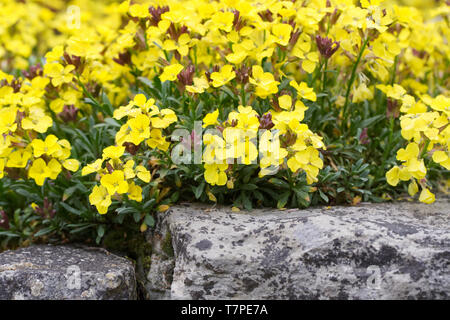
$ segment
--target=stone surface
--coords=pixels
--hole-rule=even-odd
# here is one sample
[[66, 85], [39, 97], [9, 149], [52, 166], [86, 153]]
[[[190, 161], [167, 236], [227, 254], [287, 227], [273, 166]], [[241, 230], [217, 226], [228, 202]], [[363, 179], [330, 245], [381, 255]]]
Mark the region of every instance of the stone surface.
[[[228, 209], [196, 205], [179, 205], [160, 216], [156, 230], [149, 237], [155, 248], [146, 287], [151, 298], [194, 299], [212, 299], [216, 298], [233, 299], [449, 299], [450, 292], [450, 203], [447, 197], [431, 205], [404, 202], [392, 204], [364, 204], [352, 207], [315, 208], [303, 210], [289, 210], [281, 211], [266, 209], [235, 213]], [[163, 245], [169, 237], [173, 245], [173, 256]]]
[[53, 300], [70, 299], [136, 299], [136, 282], [133, 264], [125, 258], [119, 257], [99, 248], [64, 246], [39, 245], [12, 251], [7, 251], [0, 254], [0, 300], [30, 299], [34, 300], [49, 299]]

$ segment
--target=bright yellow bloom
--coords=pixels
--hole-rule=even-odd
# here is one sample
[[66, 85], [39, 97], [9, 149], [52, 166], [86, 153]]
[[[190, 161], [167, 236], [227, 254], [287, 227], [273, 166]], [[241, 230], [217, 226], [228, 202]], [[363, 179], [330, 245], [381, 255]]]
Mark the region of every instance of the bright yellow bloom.
[[316, 101], [316, 95], [312, 88], [309, 88], [306, 83], [302, 82], [299, 84], [294, 80], [293, 79], [290, 83], [291, 86], [295, 89], [300, 97], [311, 101]]
[[419, 201], [425, 203], [430, 204], [434, 202], [435, 200], [435, 195], [428, 190], [430, 189], [424, 188], [421, 193], [419, 199]]
[[255, 94], [261, 98], [265, 98], [270, 95], [278, 92], [278, 86], [279, 82], [275, 80], [273, 74], [269, 72], [264, 72], [261, 66], [255, 65], [252, 68], [252, 77], [249, 78], [250, 83], [256, 86]]
[[162, 82], [169, 81], [173, 81], [177, 79], [177, 75], [182, 71], [184, 67], [181, 65], [177, 63], [164, 67], [163, 72], [160, 76], [161, 83]]
[[110, 159], [119, 159], [123, 154], [125, 150], [125, 147], [123, 146], [111, 146], [109, 147], [108, 147], [103, 150], [102, 158], [103, 160]]
[[34, 154], [35, 157], [39, 157], [44, 154], [51, 156], [55, 153], [61, 149], [61, 147], [58, 143], [58, 138], [54, 135], [48, 135], [45, 140], [46, 141], [43, 141], [39, 139], [34, 139], [31, 144], [33, 148]]
[[52, 173], [51, 169], [47, 166], [46, 162], [41, 158], [35, 160], [30, 168], [28, 173], [29, 177], [34, 179], [37, 185], [42, 186], [46, 178], [50, 177]]
[[80, 164], [78, 160], [74, 159], [68, 159], [63, 162], [63, 167], [70, 171], [74, 172], [78, 170]]
[[120, 170], [116, 170], [111, 173], [112, 174], [107, 174], [103, 175], [100, 181], [101, 185], [105, 187], [110, 195], [114, 195], [116, 192], [120, 194], [126, 193], [128, 190], [128, 184], [124, 178], [124, 172]]
[[209, 84], [206, 78], [207, 77], [203, 77], [197, 78], [199, 77], [194, 77], [193, 81], [193, 85], [189, 86], [186, 86], [186, 90], [189, 92], [194, 93], [202, 93], [207, 89], [209, 88]]
[[292, 26], [288, 24], [282, 23], [278, 23], [280, 24], [276, 24], [272, 25], [272, 33], [274, 37], [274, 41], [279, 44], [286, 47], [289, 42], [292, 30]]
[[74, 76], [73, 76], [72, 72], [75, 68], [75, 66], [73, 65], [68, 65], [64, 67], [61, 64], [57, 63], [47, 63], [44, 67], [44, 73], [48, 76], [52, 78], [51, 83], [52, 81], [53, 86], [57, 87], [61, 85], [62, 84], [72, 82]]
[[135, 201], [140, 202], [142, 201], [142, 188], [134, 183], [135, 182], [131, 182], [129, 185], [128, 190], [128, 198]]
[[28, 161], [31, 157], [31, 152], [27, 151], [23, 149], [21, 149], [11, 153], [8, 157], [7, 166], [6, 164], [7, 167], [16, 168], [23, 168], [27, 166]]
[[141, 165], [136, 167], [136, 174], [138, 178], [147, 183], [149, 183], [151, 179], [151, 175], [149, 171], [143, 166], [142, 167]]
[[225, 185], [227, 182], [227, 176], [225, 172], [225, 171], [228, 167], [228, 164], [206, 164], [204, 165], [205, 171], [204, 175], [206, 182], [207, 182], [212, 185]]
[[89, 164], [82, 168], [82, 176], [84, 176], [94, 172], [99, 172], [102, 168], [103, 159], [98, 159], [92, 163]]
[[96, 206], [97, 209], [100, 214], [106, 214], [109, 206], [111, 205], [111, 197], [107, 189], [103, 186], [96, 186], [98, 185], [94, 186], [93, 190], [89, 196], [89, 200], [91, 204]]
[[52, 126], [53, 122], [51, 117], [47, 116], [43, 110], [39, 107], [31, 107], [29, 111], [29, 116], [24, 118], [22, 121], [22, 128], [26, 130], [34, 130], [40, 133], [42, 133], [46, 132], [48, 128]]
[[218, 120], [219, 111], [217, 108], [214, 112], [210, 113], [209, 113], [204, 117], [203, 122], [203, 128], [204, 128], [210, 125], [214, 125], [218, 124], [217, 118]]
[[226, 84], [230, 81], [235, 78], [236, 75], [231, 65], [226, 65], [221, 68], [220, 72], [213, 72], [211, 75], [211, 79], [213, 80], [212, 84], [214, 87], [218, 87], [222, 86]]

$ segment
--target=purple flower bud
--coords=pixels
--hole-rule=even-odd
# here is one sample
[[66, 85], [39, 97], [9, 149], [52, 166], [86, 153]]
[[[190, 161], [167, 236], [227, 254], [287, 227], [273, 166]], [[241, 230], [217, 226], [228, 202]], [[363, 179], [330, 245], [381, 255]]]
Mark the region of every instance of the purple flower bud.
[[38, 76], [42, 76], [43, 74], [43, 70], [40, 64], [38, 62], [36, 65], [32, 66], [30, 66], [28, 71], [24, 70], [23, 69], [22, 73], [27, 79], [31, 80], [36, 77]]
[[392, 117], [394, 118], [398, 118], [400, 114], [399, 113], [399, 107], [397, 101], [389, 98], [387, 100], [386, 116], [388, 119]]
[[328, 59], [339, 49], [340, 45], [340, 43], [335, 41], [333, 43], [332, 39], [326, 37], [324, 38], [318, 35], [317, 35], [315, 39], [316, 39], [316, 43], [318, 48], [321, 55], [327, 59]]
[[123, 146], [125, 146], [125, 150], [132, 155], [135, 155], [139, 149], [140, 145], [136, 145], [130, 142], [125, 142], [124, 141]]
[[233, 26], [235, 31], [239, 31], [240, 30], [245, 26], [245, 22], [241, 19], [240, 12], [237, 10], [233, 10], [234, 17]]
[[193, 65], [189, 65], [180, 72], [177, 76], [178, 79], [184, 86], [193, 84], [193, 79], [195, 71], [195, 69]]
[[164, 13], [169, 11], [169, 7], [167, 6], [159, 7], [161, 6], [156, 7], [150, 6], [148, 10], [151, 16], [149, 19], [152, 26], [157, 26], [158, 24], [161, 20], [161, 15]]
[[370, 140], [368, 134], [368, 128], [364, 128], [361, 133], [359, 137], [359, 142], [364, 145], [370, 143]]
[[243, 65], [239, 68], [235, 68], [236, 78], [238, 82], [242, 84], [246, 84], [248, 82], [251, 71], [251, 68], [244, 65]]
[[79, 109], [77, 108], [73, 105], [64, 105], [63, 110], [63, 111], [58, 114], [63, 121], [67, 123], [68, 122], [75, 122], [77, 118], [77, 113]]
[[259, 118], [260, 124], [259, 129], [265, 129], [269, 130], [274, 127], [274, 123], [272, 121], [272, 116], [270, 112], [266, 114], [265, 114]]
[[123, 66], [132, 64], [131, 63], [131, 56], [129, 52], [127, 51], [123, 51], [125, 52], [119, 53], [119, 58], [113, 58], [113, 62], [114, 61], [119, 64]]

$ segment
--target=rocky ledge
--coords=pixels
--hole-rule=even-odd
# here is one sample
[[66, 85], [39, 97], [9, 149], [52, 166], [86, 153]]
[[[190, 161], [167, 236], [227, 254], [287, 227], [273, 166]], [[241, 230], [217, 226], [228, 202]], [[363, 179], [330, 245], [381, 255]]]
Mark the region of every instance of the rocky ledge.
[[90, 299], [100, 300], [107, 299], [136, 299], [136, 281], [133, 263], [124, 258], [119, 257], [99, 248], [90, 248], [86, 247], [39, 245], [12, 251], [7, 251], [0, 254], [0, 300], [20, 299], [35, 300]]
[[156, 229], [147, 236], [153, 247], [152, 262], [144, 283], [150, 299], [369, 299], [449, 299], [450, 292], [450, 202], [447, 197], [431, 205], [404, 202], [391, 204], [365, 204], [349, 207], [315, 208], [303, 210], [276, 210], [266, 209], [235, 213], [228, 208], [214, 208], [197, 205], [182, 205], [171, 209], [159, 217]]

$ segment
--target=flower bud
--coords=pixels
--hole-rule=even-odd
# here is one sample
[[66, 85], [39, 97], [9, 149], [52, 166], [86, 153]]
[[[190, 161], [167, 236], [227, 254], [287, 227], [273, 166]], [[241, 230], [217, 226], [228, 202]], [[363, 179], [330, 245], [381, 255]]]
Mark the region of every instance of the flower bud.
[[315, 39], [316, 39], [316, 43], [319, 51], [321, 55], [327, 59], [328, 59], [339, 49], [340, 45], [340, 43], [335, 41], [333, 43], [332, 39], [326, 37], [324, 38], [318, 35], [317, 35]]
[[65, 122], [75, 122], [77, 118], [77, 113], [79, 109], [77, 108], [73, 105], [64, 105], [63, 110], [63, 111], [58, 114], [61, 119]]

